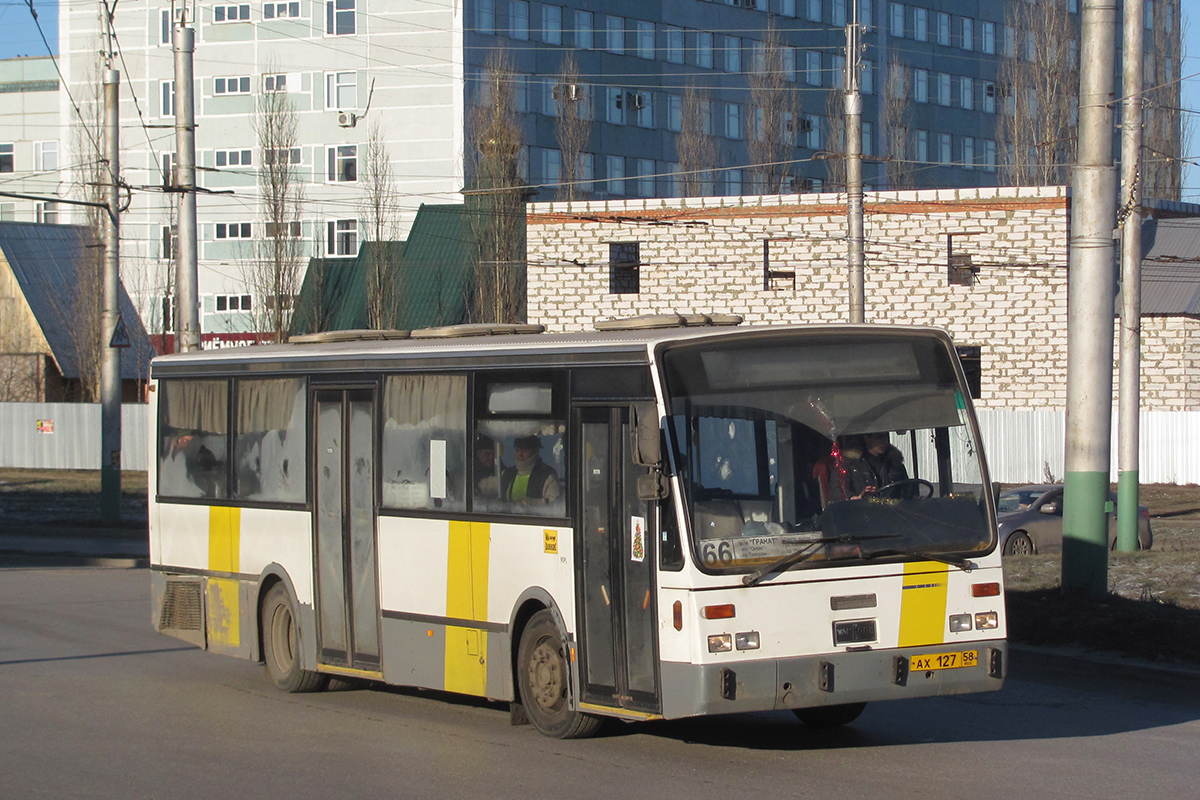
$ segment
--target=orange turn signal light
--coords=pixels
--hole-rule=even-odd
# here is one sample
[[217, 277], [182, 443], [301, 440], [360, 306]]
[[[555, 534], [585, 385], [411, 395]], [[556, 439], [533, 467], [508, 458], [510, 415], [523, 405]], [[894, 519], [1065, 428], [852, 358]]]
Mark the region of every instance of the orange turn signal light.
[[722, 604], [702, 607], [701, 612], [701, 616], [706, 619], [730, 619], [735, 617], [735, 608], [733, 604]]
[[988, 583], [972, 584], [972, 597], [992, 597], [1000, 595], [1000, 585], [997, 581]]

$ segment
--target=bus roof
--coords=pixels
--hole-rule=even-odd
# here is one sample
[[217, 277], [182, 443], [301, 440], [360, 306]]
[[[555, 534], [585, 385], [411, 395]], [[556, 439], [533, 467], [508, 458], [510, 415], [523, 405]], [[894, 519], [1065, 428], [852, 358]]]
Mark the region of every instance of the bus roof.
[[159, 356], [151, 362], [151, 377], [252, 372], [301, 373], [316, 371], [352, 372], [402, 368], [421, 369], [446, 369], [452, 365], [492, 367], [522, 367], [555, 366], [583, 363], [595, 365], [648, 364], [655, 349], [661, 344], [710, 339], [739, 339], [753, 336], [854, 334], [939, 336], [949, 338], [940, 328], [868, 324], [788, 324], [748, 326], [697, 326], [556, 333], [529, 333], [467, 336], [460, 338], [369, 338], [340, 341], [294, 343], [223, 348], [190, 353]]

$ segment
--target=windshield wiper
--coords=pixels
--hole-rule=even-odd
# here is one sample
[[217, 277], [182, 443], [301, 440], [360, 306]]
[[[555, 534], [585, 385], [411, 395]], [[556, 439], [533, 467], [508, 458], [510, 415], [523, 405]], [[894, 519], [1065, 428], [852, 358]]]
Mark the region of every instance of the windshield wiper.
[[862, 556], [862, 560], [866, 561], [889, 556], [904, 556], [943, 563], [960, 568], [968, 572], [979, 566], [968, 559], [954, 555], [929, 553], [916, 550], [900, 548], [888, 548], [867, 553]]
[[818, 538], [806, 543], [803, 547], [794, 552], [766, 565], [758, 570], [743, 577], [742, 581], [745, 586], [754, 586], [761, 582], [768, 575], [785, 570], [810, 558], [816, 554], [818, 545], [838, 542], [847, 544], [851, 544], [861, 541], [888, 538], [897, 538], [897, 533], [876, 536], [864, 537], [853, 537], [845, 535]]

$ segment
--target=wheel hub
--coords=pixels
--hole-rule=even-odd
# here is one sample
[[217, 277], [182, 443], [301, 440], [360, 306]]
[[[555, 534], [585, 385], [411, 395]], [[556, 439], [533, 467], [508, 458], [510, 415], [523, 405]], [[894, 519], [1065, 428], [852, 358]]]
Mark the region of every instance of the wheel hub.
[[530, 685], [536, 702], [544, 709], [552, 709], [564, 695], [564, 689], [561, 653], [549, 643], [543, 641], [536, 646], [531, 655], [529, 670]]

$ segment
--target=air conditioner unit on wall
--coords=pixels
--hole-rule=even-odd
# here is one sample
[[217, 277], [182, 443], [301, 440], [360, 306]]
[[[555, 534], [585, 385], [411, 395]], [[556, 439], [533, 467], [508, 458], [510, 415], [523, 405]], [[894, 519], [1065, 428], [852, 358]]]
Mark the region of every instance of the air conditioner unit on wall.
[[339, 112], [337, 116], [337, 122], [340, 127], [349, 128], [355, 127], [359, 117], [354, 112]]

